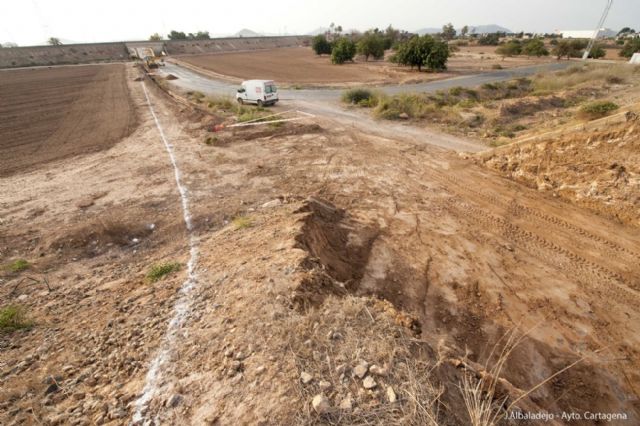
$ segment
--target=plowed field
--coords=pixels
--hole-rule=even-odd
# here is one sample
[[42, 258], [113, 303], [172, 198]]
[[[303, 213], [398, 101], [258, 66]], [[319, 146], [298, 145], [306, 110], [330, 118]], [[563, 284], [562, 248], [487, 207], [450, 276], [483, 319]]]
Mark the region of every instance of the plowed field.
[[124, 75], [125, 65], [116, 65], [66, 67], [8, 71], [0, 72], [0, 151], [0, 176], [5, 176], [36, 165], [88, 152], [95, 152], [111, 146], [128, 134], [135, 124], [135, 117]]

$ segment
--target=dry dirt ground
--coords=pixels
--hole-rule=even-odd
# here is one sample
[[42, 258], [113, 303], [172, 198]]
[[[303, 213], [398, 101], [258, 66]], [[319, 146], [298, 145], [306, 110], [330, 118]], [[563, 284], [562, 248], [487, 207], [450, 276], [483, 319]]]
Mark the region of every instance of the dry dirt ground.
[[[626, 413], [629, 425], [640, 423], [640, 267], [640, 232], [506, 179], [458, 155], [401, 138], [387, 139], [318, 119], [305, 123], [212, 133], [205, 129], [218, 119], [175, 103], [148, 82], [134, 81], [138, 71], [129, 67], [125, 78], [139, 126], [129, 135], [105, 150], [46, 162], [1, 177], [0, 264], [26, 258], [33, 266], [22, 273], [3, 272], [0, 290], [1, 301], [28, 306], [34, 327], [0, 335], [0, 424], [127, 424], [132, 417], [157, 351], [170, 345], [153, 397], [142, 416], [162, 424], [409, 424], [468, 424], [459, 388], [463, 376], [488, 377], [482, 366], [495, 364], [492, 348], [501, 348], [505, 332], [515, 327], [527, 334], [508, 358], [496, 396], [529, 411]], [[184, 293], [185, 268], [153, 284], [144, 278], [151, 265], [166, 261], [187, 262], [190, 248], [172, 168], [145, 100], [145, 84], [165, 135], [175, 151], [193, 220], [192, 234], [199, 250], [194, 288]], [[183, 302], [185, 325], [167, 340], [165, 334], [177, 300]], [[577, 360], [583, 360], [518, 401], [519, 395]], [[366, 360], [374, 387], [365, 390], [357, 368]], [[311, 406], [312, 396], [322, 393], [327, 398], [318, 415]], [[42, 281], [46, 272], [51, 291]]]
[[49, 161], [83, 153], [99, 151], [113, 145], [129, 133], [136, 126], [133, 106], [130, 102], [122, 65], [97, 66], [83, 66], [33, 69], [27, 70], [0, 71], [0, 149], [2, 153], [0, 160], [0, 176], [5, 175]]
[[439, 79], [486, 70], [497, 64], [505, 68], [538, 64], [548, 61], [548, 59], [528, 58], [503, 58], [494, 54], [482, 54], [469, 48], [453, 55], [449, 60], [447, 73], [422, 73], [384, 61], [373, 61], [365, 62], [363, 58], [357, 58], [356, 63], [348, 63], [341, 66], [332, 65], [328, 55], [318, 56], [309, 48], [300, 47], [252, 52], [241, 52], [201, 55], [179, 56], [180, 60], [224, 76], [239, 80], [257, 78], [272, 79], [282, 84], [311, 86], [369, 84], [412, 83]]
[[632, 226], [640, 227], [640, 130], [637, 113], [628, 112], [626, 123], [613, 123], [605, 121], [599, 124], [596, 130], [583, 128], [573, 132], [565, 131], [563, 135], [550, 135], [534, 142], [517, 144], [479, 155], [478, 159], [487, 166], [531, 187], [541, 191], [548, 192]]

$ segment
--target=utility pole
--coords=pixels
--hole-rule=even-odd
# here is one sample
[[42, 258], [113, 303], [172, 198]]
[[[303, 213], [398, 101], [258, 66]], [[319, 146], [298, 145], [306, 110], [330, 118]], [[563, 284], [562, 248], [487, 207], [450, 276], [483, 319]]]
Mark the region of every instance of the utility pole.
[[596, 28], [592, 37], [588, 44], [588, 45], [583, 55], [582, 59], [584, 60], [588, 59], [588, 58], [598, 36], [600, 29], [603, 28], [604, 24], [609, 12], [613, 2], [613, 0], [607, 0], [607, 4], [598, 24], [597, 28]]

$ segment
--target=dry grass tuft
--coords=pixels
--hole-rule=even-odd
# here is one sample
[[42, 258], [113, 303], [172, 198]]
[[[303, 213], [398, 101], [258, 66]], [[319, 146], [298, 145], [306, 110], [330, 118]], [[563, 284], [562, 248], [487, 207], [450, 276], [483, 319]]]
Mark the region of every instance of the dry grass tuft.
[[26, 308], [20, 305], [9, 305], [0, 309], [0, 332], [9, 332], [21, 329], [30, 328], [34, 323], [28, 318]]

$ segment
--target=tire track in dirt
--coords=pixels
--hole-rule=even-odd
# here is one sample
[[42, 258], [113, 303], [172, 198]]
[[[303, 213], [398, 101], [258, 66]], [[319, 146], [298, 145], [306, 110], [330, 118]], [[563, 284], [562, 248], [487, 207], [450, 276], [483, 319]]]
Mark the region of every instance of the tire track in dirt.
[[[565, 220], [519, 203], [512, 199], [508, 201], [477, 188], [471, 192], [461, 179], [433, 169], [424, 169], [421, 173], [441, 183], [445, 182], [449, 184], [445, 186], [448, 191], [466, 200], [472, 200], [477, 203], [485, 203], [501, 207], [508, 211], [513, 210], [527, 218], [533, 226], [546, 227], [550, 225], [558, 230], [563, 231], [565, 236], [569, 238], [583, 237], [582, 246], [588, 245], [595, 250], [620, 259], [632, 263], [640, 258], [640, 254], [612, 241], [573, 224]], [[538, 224], [531, 223], [531, 219], [536, 219]]]
[[[469, 195], [483, 198], [501, 206], [507, 209], [511, 208], [525, 213], [558, 228], [570, 231], [591, 240], [597, 244], [597, 249], [601, 249], [603, 244], [609, 252], [616, 255], [624, 254], [629, 257], [628, 261], [633, 261], [640, 258], [640, 253], [626, 248], [610, 240], [598, 235], [558, 217], [547, 214], [541, 211], [524, 205], [511, 200], [508, 202], [487, 192], [480, 189], [474, 189], [474, 192], [465, 192], [465, 195]], [[441, 178], [446, 180], [461, 189], [465, 188], [460, 179], [453, 176], [438, 172], [433, 170]]]
[[[587, 290], [595, 291], [602, 297], [611, 297], [619, 303], [632, 306], [636, 309], [640, 308], [638, 289], [626, 283], [621, 275], [593, 262], [542, 237], [517, 225], [510, 223], [505, 219], [490, 213], [481, 208], [475, 207], [455, 196], [445, 198], [445, 203], [452, 214], [462, 220], [471, 221], [488, 229], [498, 230], [511, 242], [523, 248], [530, 254], [559, 269], [567, 276], [576, 277], [581, 284], [585, 285]], [[612, 292], [604, 294], [599, 287], [604, 287]]]
[[144, 82], [141, 83], [149, 109], [171, 162], [173, 168], [177, 188], [180, 196], [184, 220], [189, 238], [190, 257], [187, 266], [187, 277], [180, 288], [177, 301], [175, 302], [173, 316], [168, 324], [163, 340], [156, 355], [150, 364], [142, 393], [135, 402], [135, 409], [131, 424], [140, 424], [149, 419], [147, 413], [149, 404], [158, 393], [161, 387], [161, 378], [172, 353], [180, 331], [186, 320], [191, 310], [191, 294], [197, 283], [196, 267], [198, 260], [198, 240], [193, 231], [193, 224], [189, 206], [188, 192], [181, 179], [181, 174], [172, 145], [168, 142], [163, 129], [154, 110]]

